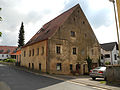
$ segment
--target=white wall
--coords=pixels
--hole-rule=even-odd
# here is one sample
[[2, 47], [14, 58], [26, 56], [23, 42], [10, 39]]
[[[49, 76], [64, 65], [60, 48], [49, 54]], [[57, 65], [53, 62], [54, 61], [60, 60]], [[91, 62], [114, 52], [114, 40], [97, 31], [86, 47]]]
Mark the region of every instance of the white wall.
[[[5, 59], [10, 58], [10, 55], [9, 54], [0, 54], [0, 59]], [[3, 55], [5, 56], [2, 56]], [[8, 55], [8, 58], [7, 56]]]
[[117, 64], [118, 64], [118, 60], [120, 58], [116, 58], [118, 59], [116, 60], [115, 59], [114, 53], [115, 54], [118, 56], [118, 52], [120, 51], [116, 50], [116, 46], [115, 46], [112, 52], [112, 60], [114, 65]]
[[119, 51], [117, 50], [116, 49], [116, 45], [112, 51], [106, 51], [101, 48], [101, 54], [105, 55], [106, 54], [110, 54], [110, 58], [103, 58], [103, 60], [101, 59], [102, 62], [112, 62], [110, 63], [114, 65], [117, 64], [118, 64], [118, 59], [120, 58], [117, 57], [117, 60], [115, 60], [115, 58], [114, 54], [116, 54], [118, 56], [118, 55]]

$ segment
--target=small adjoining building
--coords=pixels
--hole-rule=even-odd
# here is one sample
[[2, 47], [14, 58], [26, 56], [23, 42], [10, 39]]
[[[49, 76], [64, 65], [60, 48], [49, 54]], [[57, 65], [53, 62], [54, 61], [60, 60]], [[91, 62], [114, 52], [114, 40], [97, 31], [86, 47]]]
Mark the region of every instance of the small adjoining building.
[[44, 25], [43, 26], [29, 41], [25, 44], [21, 50], [21, 66], [24, 66], [29, 68], [32, 69], [41, 70], [39, 71], [57, 74], [69, 74], [72, 72], [70, 71], [74, 71], [78, 70], [80, 74], [84, 74], [88, 72], [87, 61], [86, 63], [86, 58], [89, 57], [92, 59], [93, 66], [98, 66], [98, 60], [100, 56], [100, 46], [98, 41], [92, 29], [79, 4], [77, 4], [77, 5], [68, 10], [55, 18]]
[[13, 57], [14, 59], [15, 57], [16, 56], [12, 56], [11, 53], [15, 52], [17, 47], [15, 46], [0, 46], [0, 60], [2, 60]]
[[108, 43], [100, 44], [101, 46], [101, 61], [103, 65], [117, 65], [119, 61], [119, 53], [118, 46], [117, 42], [112, 42]]
[[17, 51], [10, 54], [16, 57], [15, 60], [16, 60], [15, 63], [17, 66], [20, 66], [21, 60], [21, 48], [17, 48], [16, 50]]

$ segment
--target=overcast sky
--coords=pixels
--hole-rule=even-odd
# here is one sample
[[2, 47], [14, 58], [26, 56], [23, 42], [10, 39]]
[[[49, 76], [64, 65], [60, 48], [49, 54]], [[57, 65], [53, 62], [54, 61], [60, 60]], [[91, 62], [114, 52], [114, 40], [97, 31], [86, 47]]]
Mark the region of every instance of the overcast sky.
[[0, 7], [3, 9], [0, 11], [0, 15], [3, 19], [2, 23], [1, 21], [0, 24], [0, 32], [2, 32], [2, 37], [0, 37], [0, 45], [18, 45], [18, 35], [22, 20], [24, 24], [25, 36], [25, 44], [43, 25], [60, 14], [69, 9], [75, 5], [79, 3], [87, 18], [99, 42], [100, 43], [104, 43], [117, 41], [117, 37], [115, 24], [113, 7], [112, 3], [107, 0], [0, 0]]

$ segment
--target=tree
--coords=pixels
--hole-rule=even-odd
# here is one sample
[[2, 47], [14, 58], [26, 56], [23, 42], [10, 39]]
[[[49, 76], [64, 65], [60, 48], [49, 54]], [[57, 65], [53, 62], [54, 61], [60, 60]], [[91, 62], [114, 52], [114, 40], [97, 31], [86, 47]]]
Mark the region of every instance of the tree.
[[89, 55], [86, 60], [88, 64], [88, 69], [89, 73], [92, 68], [92, 59], [90, 59]]
[[19, 32], [18, 43], [18, 47], [22, 47], [24, 44], [24, 26], [22, 21], [21, 26]]
[[0, 38], [2, 34], [0, 31]]

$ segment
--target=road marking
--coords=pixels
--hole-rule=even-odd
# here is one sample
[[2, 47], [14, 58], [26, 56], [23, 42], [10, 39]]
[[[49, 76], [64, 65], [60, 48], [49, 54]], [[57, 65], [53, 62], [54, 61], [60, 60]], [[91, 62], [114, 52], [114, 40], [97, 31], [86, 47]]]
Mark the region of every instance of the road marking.
[[91, 87], [99, 90], [108, 90], [106, 89], [96, 87]]
[[65, 81], [71, 83], [78, 85], [85, 86], [87, 86], [87, 85], [75, 82], [69, 81]]

